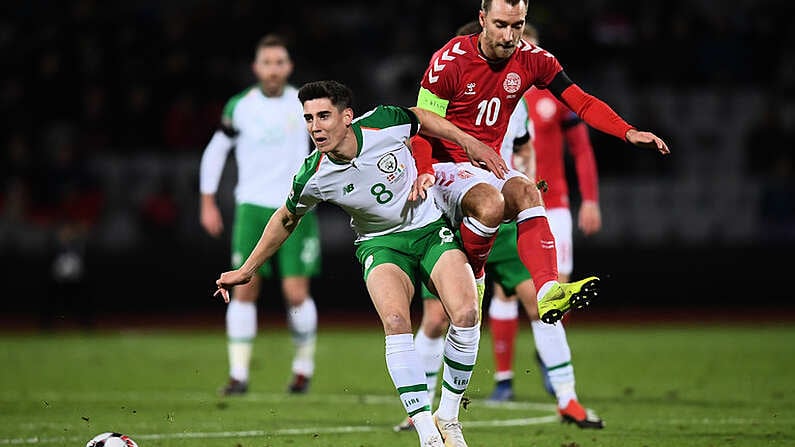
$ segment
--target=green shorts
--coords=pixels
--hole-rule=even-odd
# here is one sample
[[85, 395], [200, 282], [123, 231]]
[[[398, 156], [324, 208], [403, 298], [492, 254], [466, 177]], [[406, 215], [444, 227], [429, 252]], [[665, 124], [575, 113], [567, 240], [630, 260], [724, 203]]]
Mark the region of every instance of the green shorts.
[[[518, 255], [516, 223], [502, 223], [486, 263], [486, 278], [499, 284], [509, 296], [515, 294], [516, 288], [523, 281], [531, 279], [530, 274]], [[438, 298], [423, 286], [422, 293], [422, 298]]]
[[[316, 213], [313, 211], [303, 216], [298, 225], [272, 258], [265, 262], [257, 272], [268, 279], [274, 276], [274, 262], [280, 277], [306, 277], [317, 276], [320, 272], [320, 244], [318, 223]], [[275, 213], [276, 209], [268, 208], [250, 204], [237, 204], [235, 212], [235, 216], [232, 234], [232, 268], [236, 269], [240, 267], [251, 253], [262, 235], [263, 230], [271, 216]]]
[[449, 250], [461, 250], [460, 242], [442, 218], [441, 219], [422, 228], [375, 237], [357, 244], [356, 255], [363, 268], [363, 276], [365, 281], [374, 267], [381, 264], [394, 264], [402, 270], [414, 281], [419, 277], [423, 285], [429, 281], [431, 271], [443, 253]]

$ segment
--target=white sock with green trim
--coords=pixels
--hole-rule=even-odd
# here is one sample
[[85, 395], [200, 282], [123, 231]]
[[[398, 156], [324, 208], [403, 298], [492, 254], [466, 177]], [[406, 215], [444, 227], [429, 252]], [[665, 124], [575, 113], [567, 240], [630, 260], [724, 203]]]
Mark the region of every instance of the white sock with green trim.
[[307, 297], [301, 305], [289, 307], [287, 312], [288, 316], [288, 322], [292, 335], [294, 345], [296, 349], [294, 359], [292, 365], [292, 372], [296, 374], [300, 374], [308, 377], [312, 377], [314, 369], [314, 358], [315, 354], [317, 323], [318, 319], [315, 303], [311, 297]]
[[428, 391], [429, 401], [433, 404], [438, 382], [438, 377], [443, 361], [445, 342], [445, 337], [429, 338], [420, 328], [414, 338], [415, 348], [418, 354], [424, 369]]
[[397, 390], [401, 401], [408, 415], [413, 421], [422, 442], [438, 432], [431, 418], [427, 418], [430, 414], [430, 402], [428, 398], [425, 377], [419, 356], [416, 351], [412, 334], [406, 334], [386, 335], [385, 340], [385, 356], [388, 371]]
[[574, 370], [571, 361], [571, 353], [563, 324], [550, 325], [539, 321], [532, 321], [531, 325], [535, 342], [539, 355], [547, 368], [549, 379], [557, 398], [559, 407], [564, 409], [571, 399], [576, 399]]
[[227, 305], [226, 320], [226, 327], [228, 346], [229, 372], [231, 378], [243, 382], [247, 382], [249, 378], [249, 370], [253, 347], [253, 343], [257, 332], [257, 310], [255, 302], [244, 302], [234, 299]]
[[476, 362], [480, 337], [480, 324], [470, 327], [457, 327], [451, 324], [448, 331], [444, 352], [443, 382], [439, 406], [436, 412], [439, 418], [447, 420], [458, 418], [460, 402], [467, 388]]

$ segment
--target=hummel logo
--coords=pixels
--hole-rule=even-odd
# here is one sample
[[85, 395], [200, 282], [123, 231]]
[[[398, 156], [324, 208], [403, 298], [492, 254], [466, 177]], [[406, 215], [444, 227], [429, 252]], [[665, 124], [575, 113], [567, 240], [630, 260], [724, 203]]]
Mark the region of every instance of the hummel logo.
[[433, 63], [433, 68], [429, 71], [428, 75], [428, 79], [430, 83], [434, 83], [438, 81], [439, 77], [438, 74], [434, 76], [434, 73], [439, 73], [445, 68], [446, 64], [439, 64], [440, 59], [443, 61], [450, 61], [454, 60], [456, 56], [451, 56], [450, 51], [456, 54], [461, 55], [466, 54], [466, 51], [460, 49], [461, 42], [456, 42], [451, 49], [443, 51], [439, 58], [435, 59]]

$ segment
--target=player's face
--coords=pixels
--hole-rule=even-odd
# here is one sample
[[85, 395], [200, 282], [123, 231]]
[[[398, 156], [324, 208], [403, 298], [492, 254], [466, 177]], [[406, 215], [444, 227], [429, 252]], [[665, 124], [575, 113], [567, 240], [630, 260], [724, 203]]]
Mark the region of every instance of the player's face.
[[293, 66], [286, 48], [277, 46], [270, 47], [262, 47], [258, 49], [252, 67], [261, 87], [266, 94], [270, 96], [280, 95], [288, 79], [292, 72]]
[[479, 19], [483, 30], [480, 36], [480, 47], [485, 56], [489, 59], [496, 60], [505, 59], [511, 56], [522, 36], [527, 10], [527, 4], [523, 1], [513, 6], [502, 0], [494, 0], [488, 13], [480, 12]]
[[304, 110], [304, 117], [307, 129], [318, 150], [323, 153], [334, 152], [345, 138], [353, 117], [352, 109], [347, 108], [340, 111], [332, 104], [330, 99], [326, 98], [320, 98], [305, 101], [303, 106]]

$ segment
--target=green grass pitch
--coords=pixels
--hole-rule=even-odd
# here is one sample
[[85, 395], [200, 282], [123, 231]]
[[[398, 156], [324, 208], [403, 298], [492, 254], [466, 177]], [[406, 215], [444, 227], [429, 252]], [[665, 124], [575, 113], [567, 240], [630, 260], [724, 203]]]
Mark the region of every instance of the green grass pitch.
[[[309, 395], [291, 397], [286, 394], [292, 347], [287, 331], [262, 328], [256, 341], [250, 393], [244, 397], [221, 399], [215, 393], [227, 376], [224, 330], [184, 331], [144, 330], [85, 334], [70, 332], [45, 335], [0, 334], [0, 445], [81, 447], [97, 433], [116, 430], [130, 435], [143, 447], [202, 447], [328, 446], [343, 447], [418, 446], [415, 433], [393, 433], [390, 428], [405, 416], [385, 368], [383, 332], [375, 325], [370, 329], [323, 328], [319, 332], [316, 372]], [[517, 349], [515, 386], [518, 396], [512, 405], [491, 408], [482, 401], [492, 389], [492, 355], [487, 329], [483, 331], [479, 360], [467, 396], [469, 403], [460, 413], [469, 446], [562, 446], [567, 447], [634, 446], [644, 447], [795, 446], [795, 325], [732, 325], [682, 326], [662, 325], [624, 326], [570, 325], [568, 330], [581, 402], [604, 418], [607, 428], [598, 432], [558, 423], [553, 402], [543, 391], [532, 355], [532, 335], [528, 326], [522, 329]]]

